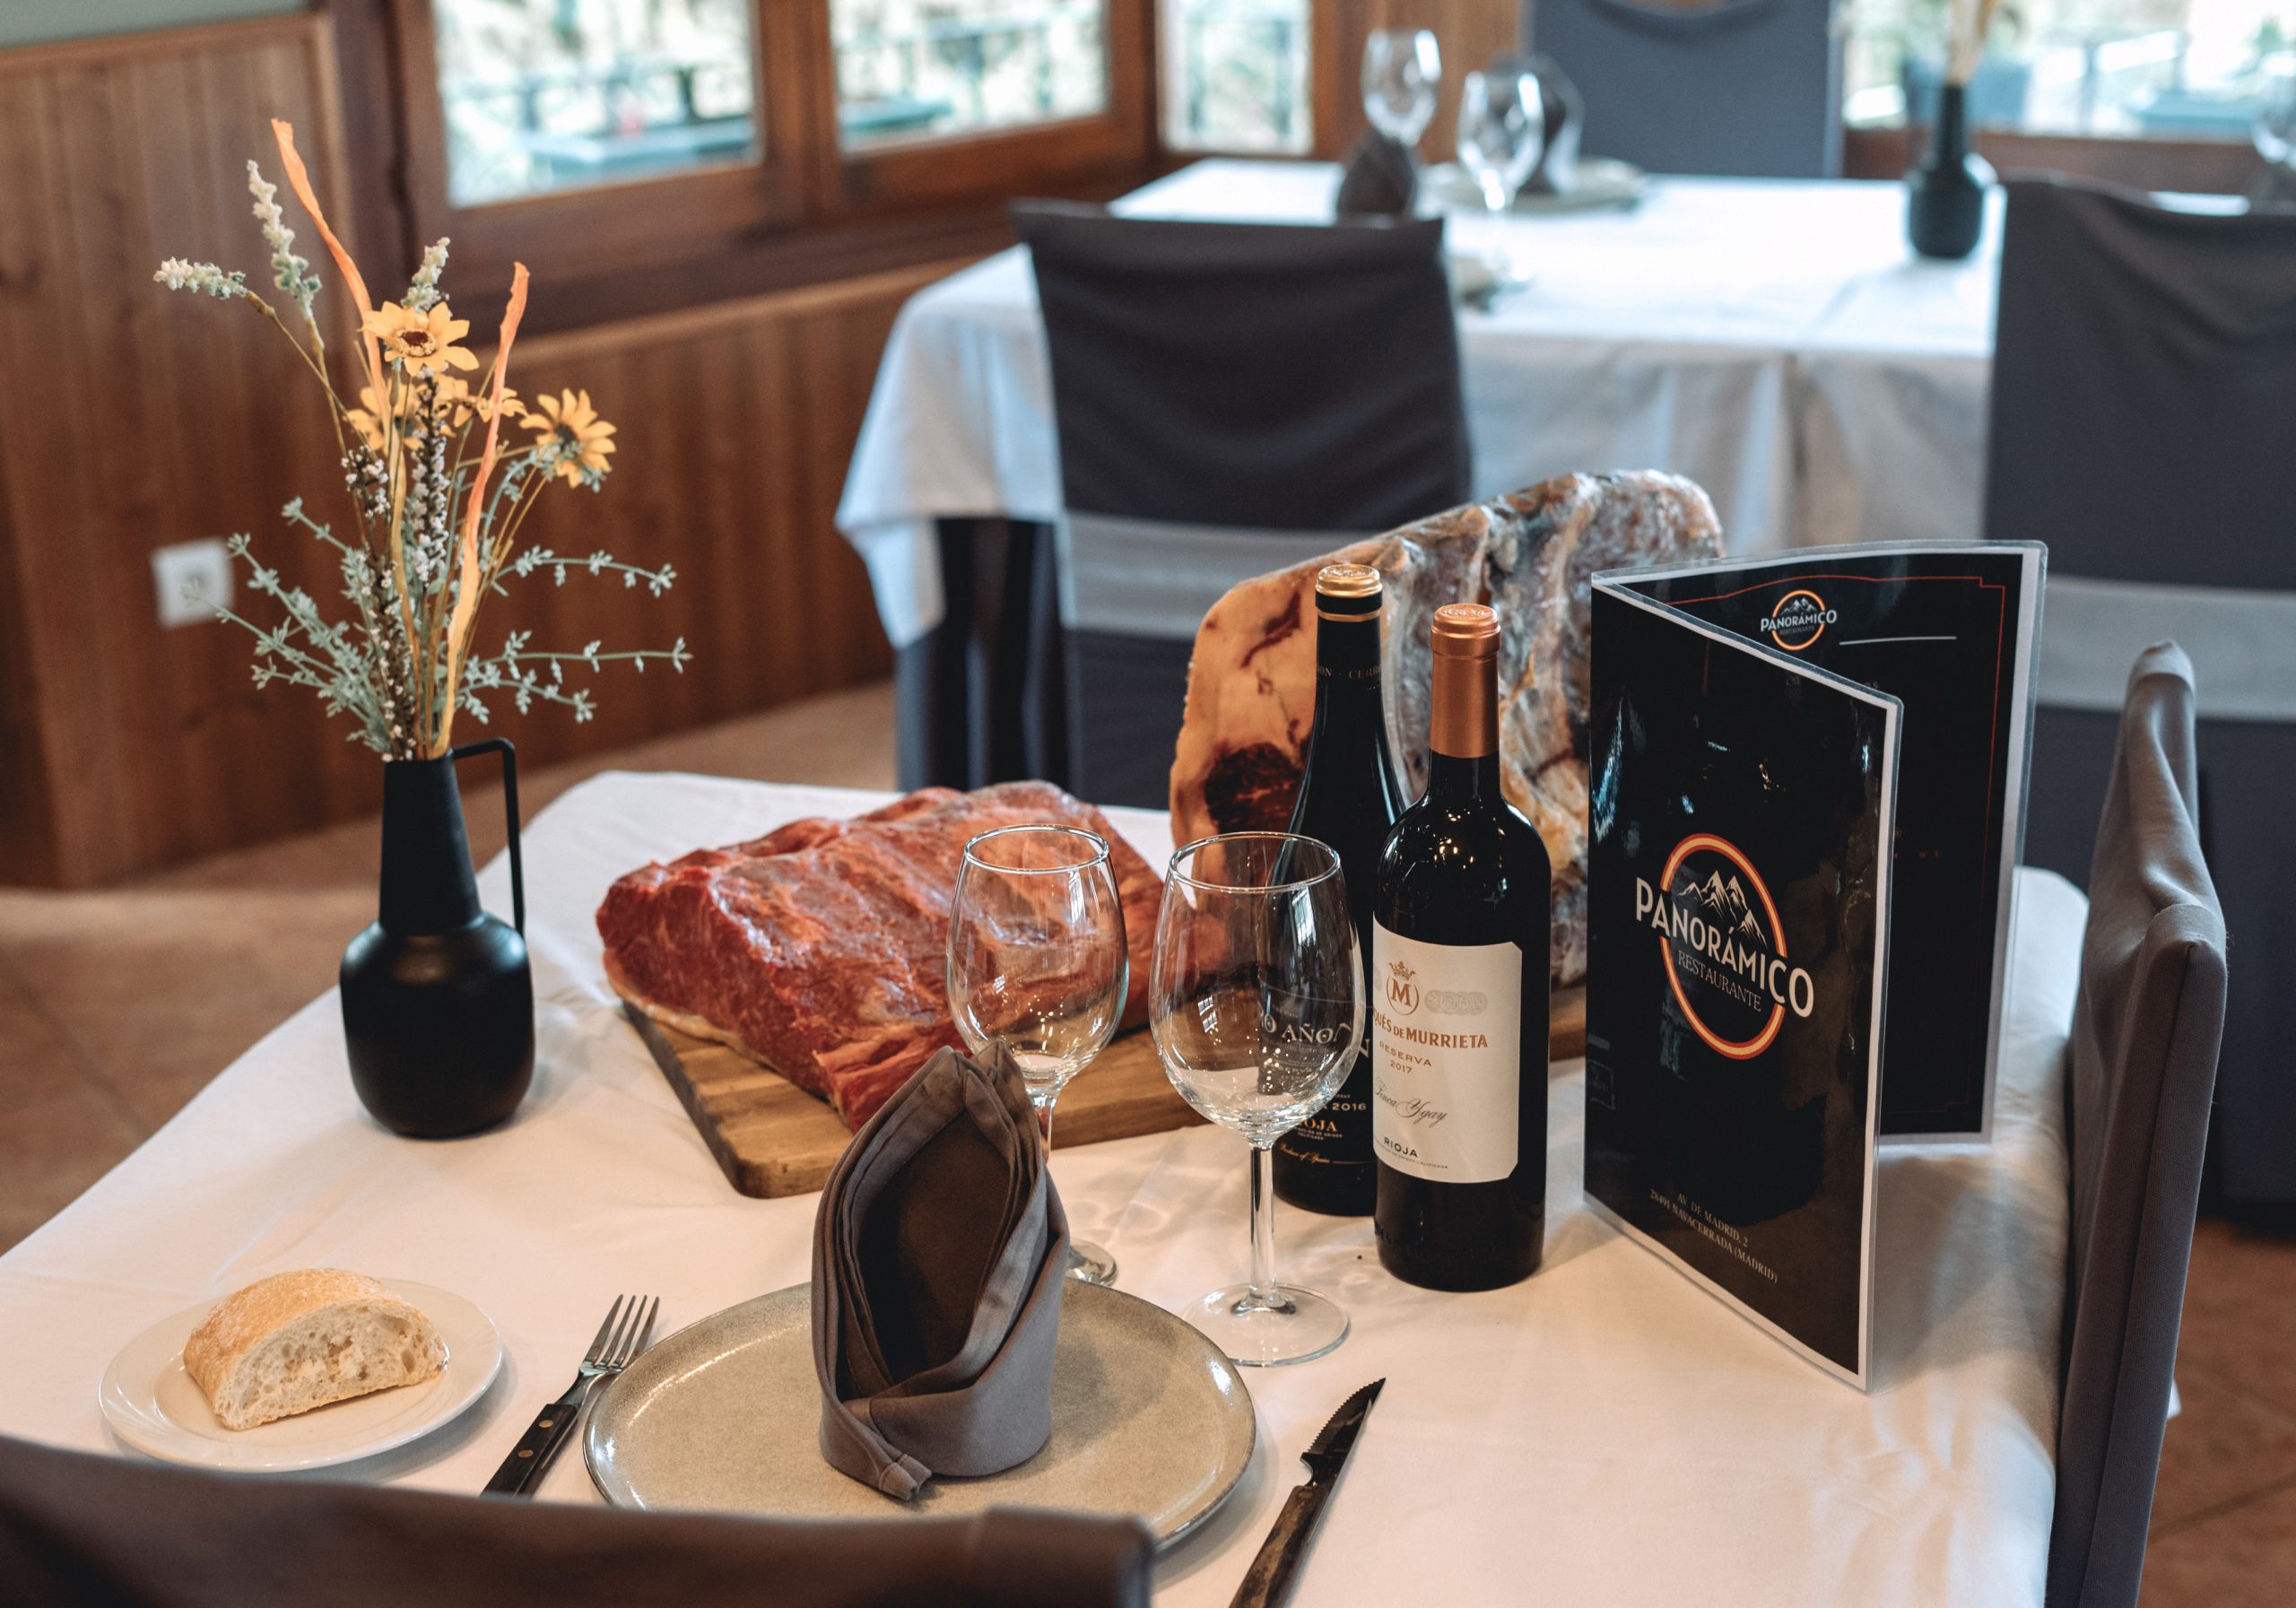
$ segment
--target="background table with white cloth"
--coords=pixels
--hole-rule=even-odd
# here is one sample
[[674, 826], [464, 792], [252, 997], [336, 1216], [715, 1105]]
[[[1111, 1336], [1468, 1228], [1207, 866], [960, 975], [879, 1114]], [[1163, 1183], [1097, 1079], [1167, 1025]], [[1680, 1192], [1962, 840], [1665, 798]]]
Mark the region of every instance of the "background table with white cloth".
[[[1994, 1145], [1890, 1155], [1880, 1170], [1874, 1391], [1863, 1395], [1794, 1356], [1586, 1212], [1579, 1198], [1582, 1068], [1559, 1065], [1551, 1084], [1549, 1220], [1544, 1271], [1512, 1290], [1444, 1295], [1396, 1283], [1378, 1265], [1369, 1222], [1279, 1210], [1281, 1271], [1344, 1302], [1355, 1328], [1328, 1358], [1248, 1376], [1262, 1432], [1250, 1471], [1226, 1508], [1161, 1565], [1160, 1602], [1213, 1606], [1228, 1602], [1325, 1416], [1354, 1387], [1383, 1374], [1388, 1382], [1306, 1564], [1300, 1600], [1325, 1604], [1521, 1600], [1677, 1608], [1685, 1603], [1773, 1608], [2040, 1603], [2049, 1524], [2067, 1198], [2058, 1070], [2074, 993], [2083, 901], [2059, 878], [2022, 872]], [[452, 1143], [398, 1140], [362, 1115], [349, 1083], [335, 996], [321, 996], [242, 1057], [112, 1175], [0, 1260], [0, 1352], [10, 1360], [0, 1431], [76, 1448], [117, 1450], [95, 1404], [98, 1376], [122, 1345], [166, 1314], [276, 1271], [333, 1265], [442, 1286], [477, 1302], [501, 1328], [509, 1365], [480, 1406], [437, 1436], [341, 1472], [354, 1477], [475, 1492], [541, 1405], [562, 1389], [613, 1292], [657, 1292], [665, 1331], [807, 1276], [815, 1195], [758, 1202], [732, 1192], [604, 981], [591, 913], [613, 878], [650, 858], [754, 836], [803, 813], [852, 814], [883, 796], [682, 777], [607, 775], [573, 790], [536, 819], [525, 839], [540, 1038], [535, 1092], [505, 1128]], [[1059, 1151], [1053, 1169], [1077, 1230], [1117, 1254], [1123, 1289], [1172, 1308], [1246, 1268], [1244, 1142], [1213, 1127]], [[1159, 865], [1170, 847], [1161, 814], [1116, 812], [1119, 830]], [[545, 1480], [545, 1498], [596, 1500], [573, 1447]], [[500, 862], [481, 881], [490, 908], [508, 908]]]
[[[1462, 309], [1459, 324], [1475, 495], [1496, 495], [1563, 472], [1653, 467], [1688, 475], [1709, 491], [1735, 553], [1853, 540], [1973, 539], [1978, 535], [1998, 241], [1997, 214], [1968, 262], [1939, 265], [1912, 256], [1904, 237], [1904, 187], [1895, 183], [1665, 178], [1636, 208], [1493, 220], [1476, 211], [1450, 213], [1448, 247], [1457, 254], [1503, 249], [1529, 281], [1486, 310]], [[897, 648], [919, 644], [949, 613], [975, 608], [972, 577], [946, 584], [963, 561], [936, 522], [993, 517], [1050, 524], [1061, 511], [1058, 455], [1043, 332], [1026, 255], [1016, 247], [920, 291], [901, 311], [886, 347], [836, 519], [867, 564], [883, 625]], [[1145, 216], [1303, 222], [1329, 221], [1339, 173], [1332, 165], [1219, 160], [1198, 162], [1124, 198], [1116, 210]], [[963, 774], [926, 775], [908, 730], [903, 782], [1002, 780], [993, 760]], [[1027, 604], [1018, 586], [978, 605], [1016, 616]], [[943, 695], [978, 706], [984, 692], [958, 687]], [[989, 677], [987, 699], [1018, 696]]]

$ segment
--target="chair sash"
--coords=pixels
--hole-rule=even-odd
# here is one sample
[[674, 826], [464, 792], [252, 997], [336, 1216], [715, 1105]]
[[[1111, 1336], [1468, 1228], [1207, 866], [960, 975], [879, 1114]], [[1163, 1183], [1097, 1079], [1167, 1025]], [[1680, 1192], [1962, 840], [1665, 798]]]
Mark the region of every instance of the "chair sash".
[[2126, 667], [2147, 645], [2166, 636], [2184, 646], [2197, 683], [2199, 714], [2203, 718], [2296, 722], [2296, 594], [2050, 575], [2047, 583], [2038, 690], [2038, 702], [2051, 708], [2118, 711], [2125, 700]]
[[1226, 527], [1074, 511], [1064, 519], [1057, 535], [1062, 622], [1071, 630], [1192, 643], [1205, 613], [1227, 591], [1244, 580], [1316, 559], [1373, 534]]

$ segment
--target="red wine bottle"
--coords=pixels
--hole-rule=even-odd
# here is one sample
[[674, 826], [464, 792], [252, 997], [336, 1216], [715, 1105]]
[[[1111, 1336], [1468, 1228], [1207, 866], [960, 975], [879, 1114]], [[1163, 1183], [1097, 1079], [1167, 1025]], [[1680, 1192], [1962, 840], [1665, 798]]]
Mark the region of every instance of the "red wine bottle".
[[1495, 1288], [1527, 1278], [1540, 1265], [1544, 1232], [1551, 865], [1542, 838], [1502, 795], [1498, 756], [1496, 665], [1499, 633], [1494, 612], [1480, 604], [1447, 604], [1434, 617], [1429, 789], [1389, 832], [1380, 857], [1367, 1023], [1374, 1056], [1373, 1127], [1378, 1171], [1375, 1234], [1382, 1265], [1406, 1282], [1452, 1291]]
[[[1378, 858], [1387, 833], [1406, 803], [1392, 758], [1381, 690], [1380, 656], [1382, 582], [1378, 570], [1364, 566], [1334, 563], [1318, 571], [1316, 590], [1318, 673], [1313, 725], [1290, 830], [1329, 844], [1339, 858], [1368, 973]], [[1370, 1115], [1370, 1041], [1367, 1034], [1347, 1082], [1326, 1107], [1275, 1142], [1273, 1160], [1274, 1188], [1283, 1200], [1318, 1213], [1361, 1216], [1372, 1213], [1377, 1188]]]

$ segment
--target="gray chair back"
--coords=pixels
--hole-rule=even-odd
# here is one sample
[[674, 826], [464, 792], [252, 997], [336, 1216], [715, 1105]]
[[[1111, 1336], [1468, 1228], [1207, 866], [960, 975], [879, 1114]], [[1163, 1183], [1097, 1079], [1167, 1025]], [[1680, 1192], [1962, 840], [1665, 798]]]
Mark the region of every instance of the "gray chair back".
[[655, 1602], [691, 1608], [907, 1608], [921, 1602], [970, 1608], [1148, 1608], [1152, 1546], [1135, 1522], [1002, 1509], [972, 1517], [817, 1523], [615, 1511], [557, 1503], [453, 1496], [339, 1482], [232, 1476], [63, 1451], [0, 1438], [0, 1598], [14, 1608], [624, 1608]]
[[1464, 501], [1470, 469], [1456, 329], [1439, 222], [1355, 221], [1314, 227], [1140, 219], [1058, 203], [1022, 203], [1013, 207], [1013, 222], [1031, 252], [1048, 345], [1063, 484], [1059, 604], [1066, 639], [1072, 787], [1097, 803], [1163, 806], [1183, 708], [1188, 652], [1204, 613], [1234, 584]]
[[2072, 1185], [2063, 1395], [2057, 1443], [2057, 1482], [2046, 1593], [2047, 1608], [2135, 1608], [2170, 1394], [2225, 1007], [2227, 980], [2223, 917], [2198, 840], [2194, 671], [2174, 643], [2148, 648], [2130, 674], [2090, 882], [2090, 908], [2066, 1077]]
[[2296, 773], [2296, 216], [2197, 214], [2164, 208], [2135, 193], [2042, 178], [2009, 183], [1992, 393], [1985, 530], [1994, 539], [2043, 539], [2050, 547], [2024, 858], [2084, 882], [2117, 735], [2124, 667], [2148, 641], [2173, 635], [2198, 672], [2200, 822], [2210, 858], [2241, 870], [2224, 890], [2225, 919], [2241, 961], [2226, 1021], [2214, 1181], [2228, 1197], [2296, 1202], [2296, 1080], [2280, 1075], [2282, 1048], [2296, 1024], [2296, 843], [2281, 821], [2287, 778]]
[[1839, 171], [1842, 41], [1831, 27], [1832, 0], [1711, 0], [1700, 5], [1666, 0], [1525, 0], [1523, 32], [1568, 74], [1587, 103], [1582, 148], [1587, 155], [1617, 158], [1661, 173], [1804, 178], [1831, 177]]

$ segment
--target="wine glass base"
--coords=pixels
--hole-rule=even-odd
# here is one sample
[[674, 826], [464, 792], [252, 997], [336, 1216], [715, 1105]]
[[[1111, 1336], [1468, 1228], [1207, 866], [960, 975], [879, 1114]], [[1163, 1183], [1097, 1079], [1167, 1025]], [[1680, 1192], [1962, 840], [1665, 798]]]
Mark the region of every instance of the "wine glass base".
[[1103, 1247], [1090, 1242], [1072, 1240], [1066, 1277], [1104, 1287], [1113, 1286], [1118, 1269], [1116, 1258]]
[[1178, 1315], [1196, 1327], [1239, 1366], [1277, 1366], [1303, 1361], [1329, 1353], [1345, 1339], [1351, 1326], [1347, 1314], [1335, 1303], [1312, 1291], [1289, 1284], [1276, 1284], [1271, 1291], [1283, 1304], [1280, 1307], [1262, 1303], [1248, 1284], [1216, 1290], [1180, 1310]]

